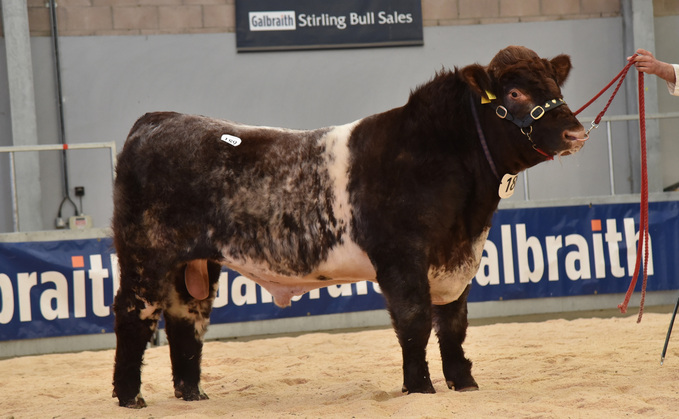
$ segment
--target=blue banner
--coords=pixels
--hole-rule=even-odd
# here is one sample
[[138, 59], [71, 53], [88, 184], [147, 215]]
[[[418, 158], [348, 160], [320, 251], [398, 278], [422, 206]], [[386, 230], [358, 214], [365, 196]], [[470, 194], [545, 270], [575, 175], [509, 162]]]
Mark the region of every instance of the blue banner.
[[[470, 302], [618, 293], [626, 292], [635, 263], [638, 234], [638, 204], [608, 204], [503, 210], [497, 211], [483, 254], [480, 268], [474, 280], [469, 298]], [[0, 242], [0, 340], [10, 340], [113, 332], [112, 302], [119, 283], [117, 261], [110, 238], [11, 243]], [[292, 306], [284, 309], [275, 306], [269, 293], [239, 273], [225, 269], [220, 279], [220, 286], [211, 318], [213, 324], [384, 309], [384, 301], [377, 285], [371, 282], [333, 286], [312, 291], [293, 300]], [[650, 202], [649, 221], [649, 291], [679, 289], [679, 201]]]
[[[113, 315], [111, 307], [114, 291], [117, 287], [117, 260], [112, 251], [112, 240], [106, 239], [72, 240], [17, 243], [0, 243], [0, 340], [8, 340], [86, 334], [113, 332]], [[116, 270], [111, 269], [112, 263]]]
[[[113, 332], [113, 298], [119, 286], [119, 275], [117, 261], [110, 238], [16, 243], [0, 243], [0, 340], [11, 340]], [[292, 306], [284, 309], [275, 306], [271, 295], [261, 287], [235, 271], [224, 269], [220, 277], [220, 285], [210, 323], [228, 323], [380, 309], [385, 307], [377, 284], [369, 282], [331, 286], [313, 291], [293, 299]]]
[[[469, 298], [470, 302], [617, 293], [626, 293], [635, 266], [639, 223], [639, 204], [606, 204], [574, 206], [501, 210], [496, 213], [484, 250], [480, 268], [475, 278]], [[679, 201], [650, 202], [649, 209], [649, 236], [648, 291], [679, 289]], [[641, 281], [637, 281], [637, 291], [641, 286]]]

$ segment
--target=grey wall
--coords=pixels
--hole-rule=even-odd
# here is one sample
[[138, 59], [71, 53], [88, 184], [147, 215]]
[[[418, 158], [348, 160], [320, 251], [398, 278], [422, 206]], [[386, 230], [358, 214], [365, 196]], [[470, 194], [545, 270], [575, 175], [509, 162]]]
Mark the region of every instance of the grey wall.
[[[662, 120], [660, 124], [661, 143], [662, 151], [663, 183], [665, 187], [679, 182], [679, 118], [669, 120]], [[678, 16], [655, 18], [656, 56], [661, 60], [673, 63], [679, 63], [679, 20]], [[658, 101], [660, 113], [679, 112], [679, 97], [668, 95], [666, 83], [656, 78], [658, 85]]]
[[[148, 111], [167, 110], [201, 114], [248, 123], [296, 128], [311, 128], [348, 122], [404, 104], [411, 89], [429, 79], [442, 67], [462, 66], [476, 62], [486, 64], [499, 49], [511, 44], [526, 45], [547, 58], [564, 52], [571, 55], [574, 67], [563, 94], [572, 109], [576, 109], [602, 88], [626, 64], [622, 49], [622, 18], [597, 19], [472, 26], [427, 27], [424, 31], [425, 46], [419, 47], [236, 54], [234, 34], [85, 37], [62, 37], [60, 41], [67, 141], [71, 143], [116, 141], [120, 150], [130, 127], [139, 116]], [[604, 130], [600, 128], [580, 153], [538, 166], [528, 171], [531, 200], [608, 194], [608, 174]], [[85, 185], [84, 211], [94, 217], [95, 227], [108, 226], [112, 212], [110, 171], [106, 151], [70, 151], [69, 170], [71, 187]], [[49, 38], [32, 38], [40, 143], [57, 142]], [[62, 194], [58, 153], [50, 152], [41, 157], [45, 225], [52, 225]], [[614, 147], [618, 194], [629, 192], [629, 162], [626, 132], [620, 127]], [[6, 156], [0, 156], [0, 232], [12, 230]], [[6, 93], [0, 96], [0, 145], [9, 145], [9, 119]], [[0, 39], [0, 92], [7, 92], [3, 44]], [[622, 90], [609, 111], [609, 115], [624, 114], [625, 98]], [[661, 19], [662, 32], [676, 32], [676, 21]], [[603, 107], [603, 98], [583, 114], [594, 115]], [[679, 60], [675, 45], [661, 51]], [[519, 192], [512, 200], [524, 199]], [[679, 178], [673, 171], [667, 178]]]
[[[7, 70], [4, 38], [0, 38], [0, 146], [5, 146], [12, 145], [10, 114], [9, 111], [10, 107], [7, 80]], [[0, 153], [0, 232], [12, 231], [11, 195], [10, 186], [9, 156], [5, 154]]]

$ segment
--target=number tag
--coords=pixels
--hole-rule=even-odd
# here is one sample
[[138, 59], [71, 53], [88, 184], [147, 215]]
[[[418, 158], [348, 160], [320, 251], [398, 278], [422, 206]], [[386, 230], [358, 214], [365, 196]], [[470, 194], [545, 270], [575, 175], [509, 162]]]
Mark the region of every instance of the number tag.
[[499, 187], [498, 192], [500, 198], [508, 198], [512, 196], [514, 192], [518, 175], [506, 174], [503, 177]]
[[237, 146], [241, 144], [241, 139], [238, 137], [226, 134], [221, 135], [221, 140], [233, 146]]

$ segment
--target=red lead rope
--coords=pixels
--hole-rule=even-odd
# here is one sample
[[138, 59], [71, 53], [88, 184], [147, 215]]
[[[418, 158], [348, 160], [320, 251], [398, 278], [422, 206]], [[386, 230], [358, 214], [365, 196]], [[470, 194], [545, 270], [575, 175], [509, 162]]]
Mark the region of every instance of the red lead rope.
[[[646, 146], [645, 111], [644, 88], [644, 76], [642, 72], [638, 72], [638, 79], [639, 113], [640, 135], [641, 159], [641, 192], [639, 226], [639, 236], [637, 249], [635, 269], [623, 302], [617, 306], [622, 313], [626, 313], [630, 299], [636, 285], [641, 263], [641, 257], [642, 249], [644, 252], [643, 275], [639, 313], [637, 323], [641, 321], [643, 314], [647, 283], [648, 274], [647, 273], [649, 254], [648, 207], [648, 188]], [[634, 63], [631, 60], [625, 67], [610, 83], [588, 102], [573, 114], [577, 115], [586, 108], [603, 94], [615, 81], [619, 79], [618, 83], [612, 95], [604, 108], [592, 123], [590, 130], [597, 127], [623, 82], [628, 71]], [[635, 58], [636, 54], [631, 58]]]
[[[619, 80], [617, 85], [610, 98], [603, 110], [599, 113], [593, 123], [594, 125], [598, 125], [611, 103], [621, 86], [629, 70], [633, 64], [633, 61], [630, 61], [603, 89], [588, 102], [575, 112], [574, 113], [576, 116], [582, 111], [592, 104], [596, 100], [607, 90], [609, 89], [616, 80]], [[643, 101], [643, 92], [640, 92], [640, 102]], [[634, 54], [632, 58], [636, 57], [639, 54]]]
[[641, 156], [641, 176], [642, 180], [641, 191], [640, 216], [639, 236], [637, 250], [637, 255], [634, 273], [632, 278], [624, 300], [618, 307], [622, 313], [626, 313], [628, 304], [635, 287], [639, 272], [642, 248], [644, 251], [643, 276], [639, 313], [637, 323], [641, 321], [643, 313], [648, 275], [647, 273], [649, 254], [648, 208], [648, 186], [647, 171], [646, 140], [645, 117], [644, 86], [644, 77], [642, 72], [639, 72], [638, 84], [639, 88], [639, 101]]

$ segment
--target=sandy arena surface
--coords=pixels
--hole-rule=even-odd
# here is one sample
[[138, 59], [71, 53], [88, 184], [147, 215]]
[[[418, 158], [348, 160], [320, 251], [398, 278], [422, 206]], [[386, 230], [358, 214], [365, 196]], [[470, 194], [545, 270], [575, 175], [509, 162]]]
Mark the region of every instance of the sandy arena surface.
[[473, 372], [481, 391], [460, 393], [448, 390], [443, 378], [436, 339], [433, 335], [427, 352], [436, 395], [403, 395], [400, 390], [402, 382], [400, 350], [393, 331], [389, 329], [342, 333], [321, 333], [247, 341], [207, 342], [204, 349], [202, 385], [211, 400], [188, 403], [173, 397], [168, 346], [152, 348], [146, 352], [142, 391], [149, 407], [141, 410], [121, 409], [111, 395], [113, 350], [13, 358], [0, 361], [0, 418], [159, 418], [180, 417], [203, 418], [224, 417], [247, 418], [303, 417], [316, 418], [375, 418], [384, 417], [413, 418], [485, 417], [508, 418], [614, 418], [622, 417], [679, 418], [679, 330], [670, 344], [664, 367], [658, 362], [671, 314], [647, 313], [638, 325], [635, 316], [502, 324], [470, 327], [465, 350], [474, 363]]

